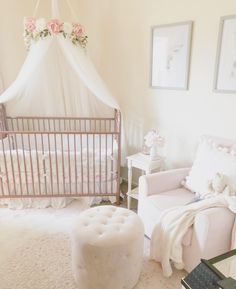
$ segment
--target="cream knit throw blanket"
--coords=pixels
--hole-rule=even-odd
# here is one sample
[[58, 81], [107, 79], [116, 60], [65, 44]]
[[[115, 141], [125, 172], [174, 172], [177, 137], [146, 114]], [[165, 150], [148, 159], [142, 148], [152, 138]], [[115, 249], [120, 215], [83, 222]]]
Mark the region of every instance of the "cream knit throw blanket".
[[[235, 204], [236, 198], [227, 197], [222, 195], [220, 196], [210, 198], [183, 206], [177, 207], [172, 208], [164, 212], [161, 217], [159, 223], [157, 223], [152, 234], [151, 240], [150, 255], [151, 259], [155, 260], [161, 263], [163, 271], [164, 276], [168, 277], [172, 275], [172, 270], [170, 261], [172, 261], [177, 269], [183, 269], [184, 266], [182, 256], [182, 241], [183, 237], [189, 228], [193, 225], [195, 217], [200, 211], [210, 208], [221, 207], [228, 207], [232, 212], [236, 213], [236, 206]], [[232, 248], [236, 248], [236, 221], [234, 225], [232, 237]]]

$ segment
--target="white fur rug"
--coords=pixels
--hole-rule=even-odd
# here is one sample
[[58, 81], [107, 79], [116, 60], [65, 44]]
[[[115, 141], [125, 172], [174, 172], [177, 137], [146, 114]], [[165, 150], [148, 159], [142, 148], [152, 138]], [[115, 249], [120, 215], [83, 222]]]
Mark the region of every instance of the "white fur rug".
[[[58, 210], [49, 209], [43, 210], [35, 210], [13, 211], [6, 209], [0, 209], [0, 289], [78, 289], [73, 278], [71, 268], [71, 258], [69, 232], [77, 215], [85, 208], [80, 202], [76, 202], [66, 209]], [[142, 274], [141, 272], [140, 280], [134, 289], [176, 289], [181, 288], [180, 280], [184, 275], [184, 271], [175, 271], [172, 277], [167, 279], [162, 276], [160, 265], [154, 262], [148, 260], [149, 241], [145, 238], [145, 247]]]

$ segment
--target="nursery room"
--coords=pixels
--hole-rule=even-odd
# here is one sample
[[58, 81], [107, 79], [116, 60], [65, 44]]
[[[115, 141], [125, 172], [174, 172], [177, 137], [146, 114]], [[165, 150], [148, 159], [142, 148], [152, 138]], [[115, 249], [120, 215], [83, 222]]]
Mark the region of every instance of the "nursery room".
[[236, 288], [236, 113], [236, 2], [232, 0], [127, 0], [0, 0], [0, 256], [0, 289], [163, 289], [190, 288], [195, 289]]

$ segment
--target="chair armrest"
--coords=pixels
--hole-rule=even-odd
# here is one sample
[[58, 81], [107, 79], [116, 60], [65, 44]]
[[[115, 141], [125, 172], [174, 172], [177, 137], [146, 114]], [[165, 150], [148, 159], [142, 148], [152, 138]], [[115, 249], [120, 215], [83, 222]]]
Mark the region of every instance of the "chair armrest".
[[216, 207], [203, 210], [195, 216], [194, 224], [192, 228], [192, 234], [190, 244], [184, 245], [183, 256], [184, 261], [185, 265], [185, 270], [188, 272], [192, 271], [199, 263], [201, 258], [205, 259], [209, 259], [221, 254], [225, 253], [231, 249], [231, 243], [232, 231], [234, 224], [234, 215], [228, 208], [222, 207]]
[[193, 234], [194, 234], [201, 251], [202, 258], [211, 258], [230, 249], [231, 243], [231, 235], [233, 227], [234, 221], [234, 214], [227, 208], [209, 208], [198, 213], [195, 218]]
[[139, 177], [139, 194], [146, 196], [152, 195], [171, 190], [179, 188], [181, 185], [181, 181], [185, 178], [188, 173], [190, 169], [191, 168], [183, 168], [179, 169], [176, 169], [165, 171], [160, 172]]

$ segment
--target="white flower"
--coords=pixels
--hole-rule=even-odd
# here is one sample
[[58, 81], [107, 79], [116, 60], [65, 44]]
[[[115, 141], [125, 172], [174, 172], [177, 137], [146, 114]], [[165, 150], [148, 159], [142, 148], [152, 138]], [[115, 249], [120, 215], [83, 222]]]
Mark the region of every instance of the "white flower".
[[42, 31], [47, 28], [47, 23], [45, 19], [44, 18], [40, 18], [36, 20], [36, 29], [38, 32]]
[[71, 23], [65, 22], [63, 24], [63, 30], [65, 33], [70, 35], [72, 33], [73, 27]]
[[163, 138], [158, 134], [156, 130], [152, 130], [147, 133], [147, 134], [144, 138], [145, 144], [147, 147], [151, 147], [155, 145], [162, 146], [164, 145], [164, 138]]

